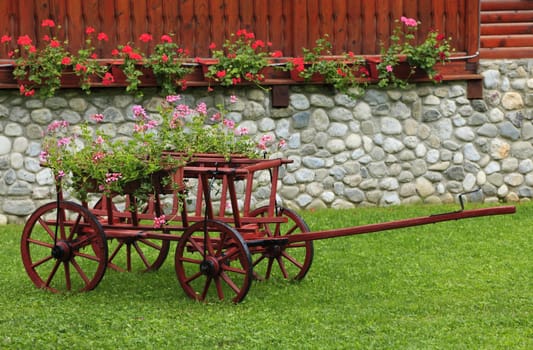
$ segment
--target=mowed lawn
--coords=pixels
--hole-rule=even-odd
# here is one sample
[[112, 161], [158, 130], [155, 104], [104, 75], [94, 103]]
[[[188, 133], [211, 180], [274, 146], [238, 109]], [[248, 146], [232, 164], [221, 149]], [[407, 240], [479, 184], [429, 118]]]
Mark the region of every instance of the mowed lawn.
[[[517, 214], [477, 218], [355, 236], [316, 241], [313, 265], [305, 279], [297, 282], [276, 278], [254, 283], [243, 302], [237, 305], [227, 302], [198, 303], [186, 297], [174, 275], [174, 243], [162, 269], [153, 273], [121, 273], [109, 270], [95, 290], [86, 293], [54, 294], [34, 288], [21, 263], [19, 241], [23, 226], [11, 225], [0, 227], [0, 349], [533, 349], [533, 203], [517, 204]], [[353, 226], [433, 214], [458, 209], [454, 206], [432, 206], [426, 205], [346, 210], [329, 210], [301, 213], [312, 231]]]

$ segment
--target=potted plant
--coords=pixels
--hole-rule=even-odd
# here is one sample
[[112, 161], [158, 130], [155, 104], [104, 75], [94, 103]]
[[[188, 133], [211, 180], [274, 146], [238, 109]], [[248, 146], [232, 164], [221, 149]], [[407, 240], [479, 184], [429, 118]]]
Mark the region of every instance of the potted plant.
[[364, 93], [364, 87], [366, 86], [370, 74], [367, 68], [365, 59], [357, 56], [350, 52], [337, 56], [332, 56], [332, 45], [329, 40], [329, 35], [325, 36], [316, 40], [313, 49], [303, 48], [303, 56], [293, 58], [289, 64], [292, 79], [296, 81], [323, 81], [334, 86], [339, 91], [354, 97], [359, 96]]
[[153, 52], [145, 61], [145, 67], [152, 70], [155, 75], [164, 95], [171, 95], [176, 94], [177, 86], [184, 90], [187, 86], [184, 77], [188, 74], [193, 72], [193, 67], [188, 63], [189, 55], [188, 50], [180, 47], [177, 43], [173, 42], [171, 35], [162, 35], [159, 43], [155, 45]]
[[265, 69], [269, 66], [271, 57], [279, 57], [282, 53], [279, 51], [269, 52], [269, 48], [272, 44], [256, 38], [255, 34], [244, 29], [240, 29], [236, 33], [232, 33], [229, 38], [224, 43], [221, 49], [216, 49], [216, 44], [212, 42], [209, 48], [212, 52], [212, 58], [207, 60], [197, 59], [197, 62], [203, 65], [205, 69], [204, 73], [207, 78], [224, 86], [232, 86], [244, 82], [250, 82], [254, 83], [260, 87], [265, 79]]
[[139, 106], [135, 106], [133, 112], [135, 119], [131, 137], [113, 139], [98, 128], [95, 132], [91, 125], [96, 127], [105, 120], [102, 114], [96, 114], [91, 117], [91, 121], [79, 125], [71, 126], [68, 122], [56, 120], [49, 125], [42, 145], [41, 162], [52, 170], [58, 189], [69, 189], [79, 200], [86, 201], [89, 193], [96, 192], [108, 195], [132, 193], [138, 198], [146, 198], [159, 185], [152, 181], [154, 176], [160, 181], [160, 173], [172, 171], [183, 163], [180, 158], [164, 156], [162, 143], [158, 136], [158, 124]]
[[[56, 29], [61, 29], [60, 25], [56, 27], [54, 20], [48, 19], [44, 19], [40, 25], [44, 28], [48, 28], [49, 33], [43, 36], [44, 47], [38, 48], [34, 45], [33, 40], [27, 35], [22, 35], [18, 37], [17, 42], [18, 47], [10, 52], [9, 56], [14, 59], [15, 67], [13, 71], [13, 75], [19, 83], [20, 93], [26, 96], [33, 96], [36, 88], [41, 98], [52, 97], [61, 86], [61, 76], [65, 67], [70, 65], [71, 61], [70, 55], [66, 48], [66, 42], [59, 41], [54, 34]], [[12, 39], [4, 34], [1, 41], [5, 44], [10, 45]]]
[[79, 49], [76, 55], [71, 55], [71, 65], [74, 73], [79, 79], [75, 83], [84, 91], [89, 95], [92, 85], [98, 81], [101, 81], [103, 85], [108, 85], [110, 78], [108, 73], [109, 67], [98, 60], [96, 49], [93, 45], [94, 36], [96, 36], [97, 42], [108, 41], [108, 36], [103, 32], [99, 32], [97, 35], [94, 27], [88, 26], [85, 31], [86, 37], [85, 42], [85, 46]]
[[[263, 158], [270, 147], [283, 147], [286, 141], [282, 140], [275, 146], [273, 135], [264, 135], [259, 138], [254, 139], [246, 127], [236, 125], [234, 121], [227, 116], [227, 111], [222, 104], [214, 108], [209, 108], [202, 102], [193, 107], [183, 103], [179, 95], [171, 95], [166, 97], [165, 103], [160, 108], [160, 114], [162, 118], [161, 136], [164, 146], [167, 151], [183, 154], [188, 158], [194, 157], [195, 154], [215, 154], [228, 160], [236, 155], [251, 158]], [[237, 102], [237, 97], [232, 96], [228, 99], [230, 104]]]
[[420, 22], [415, 19], [401, 16], [400, 20], [395, 20], [396, 24], [390, 39], [390, 45], [386, 48], [382, 42], [381, 57], [372, 61], [376, 65], [373, 70], [374, 76], [378, 81], [378, 86], [383, 87], [391, 86], [394, 87], [407, 87], [409, 79], [419, 72], [423, 72], [427, 77], [435, 82], [442, 82], [443, 76], [437, 72], [436, 65], [440, 63], [444, 64], [448, 59], [453, 51], [450, 43], [450, 39], [446, 39], [444, 35], [435, 30], [431, 30], [420, 44], [417, 43], [415, 35], [419, 28]]

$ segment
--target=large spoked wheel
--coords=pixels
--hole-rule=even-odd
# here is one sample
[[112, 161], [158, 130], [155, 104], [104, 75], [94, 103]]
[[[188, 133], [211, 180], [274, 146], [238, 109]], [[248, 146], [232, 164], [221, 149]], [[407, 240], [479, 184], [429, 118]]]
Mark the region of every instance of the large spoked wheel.
[[[164, 262], [168, 254], [170, 247], [170, 240], [140, 238], [134, 235], [132, 230], [132, 237], [115, 237], [108, 239], [109, 255], [108, 266], [117, 271], [124, 271], [133, 272], [131, 271], [145, 272], [158, 270]], [[111, 200], [111, 210], [113, 213], [113, 222], [120, 224], [131, 224], [131, 213], [120, 211]], [[95, 204], [94, 208], [99, 213], [104, 207], [104, 197]], [[108, 224], [107, 216], [103, 216], [97, 215], [103, 222]], [[146, 214], [151, 207], [147, 206], [143, 210], [142, 214]], [[163, 230], [163, 233], [169, 233], [169, 230]], [[149, 217], [153, 219], [153, 214]]]
[[[276, 264], [283, 278], [299, 280], [304, 278], [311, 266], [314, 254], [313, 243], [311, 240], [306, 242], [296, 242], [285, 245], [274, 245], [255, 247], [251, 249], [253, 263], [254, 277], [260, 280], [268, 279], [278, 271], [275, 267]], [[305, 233], [310, 231], [304, 220], [292, 210], [281, 207], [277, 207], [275, 216], [287, 218], [285, 223], [276, 222], [259, 224], [259, 231], [263, 233], [266, 237], [280, 237]], [[269, 207], [264, 207], [258, 208], [249, 214], [253, 217], [267, 217]]]
[[24, 228], [21, 240], [21, 253], [24, 266], [31, 280], [37, 287], [49, 290], [53, 292], [72, 291], [86, 291], [94, 289], [103, 277], [106, 269], [108, 254], [105, 234], [97, 218], [87, 209], [75, 203], [66, 201], [47, 203], [37, 209], [29, 218]]
[[201, 301], [218, 298], [219, 300], [230, 299], [236, 303], [242, 301], [249, 290], [252, 280], [252, 267], [250, 254], [247, 246], [238, 232], [227, 224], [218, 221], [208, 220], [193, 225], [186, 230], [178, 244], [175, 257], [175, 267], [178, 280], [187, 295], [192, 298]]

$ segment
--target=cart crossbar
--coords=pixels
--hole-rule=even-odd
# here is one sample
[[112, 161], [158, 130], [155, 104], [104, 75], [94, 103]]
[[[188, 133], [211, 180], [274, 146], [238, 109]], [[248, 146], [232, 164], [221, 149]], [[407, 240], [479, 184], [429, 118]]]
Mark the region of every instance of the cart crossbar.
[[[302, 242], [323, 239], [362, 234], [382, 231], [430, 224], [447, 221], [485, 216], [509, 214], [515, 213], [516, 209], [514, 206], [501, 206], [499, 207], [483, 208], [457, 211], [453, 212], [431, 215], [424, 217], [420, 217], [380, 223], [351, 227], [318, 231], [286, 236], [288, 243]], [[274, 236], [273, 240], [277, 239]]]

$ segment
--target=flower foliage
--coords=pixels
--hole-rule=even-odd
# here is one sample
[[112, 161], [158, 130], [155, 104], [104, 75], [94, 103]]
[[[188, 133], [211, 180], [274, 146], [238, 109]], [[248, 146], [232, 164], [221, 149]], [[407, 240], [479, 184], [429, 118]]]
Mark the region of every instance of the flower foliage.
[[72, 55], [70, 62], [76, 75], [80, 77], [80, 86], [82, 90], [89, 94], [90, 92], [91, 84], [95, 82], [96, 79], [103, 79], [103, 83], [106, 84], [110, 79], [108, 72], [108, 67], [97, 61], [98, 57], [95, 46], [93, 44], [95, 38], [98, 43], [104, 41], [108, 41], [108, 36], [103, 32], [96, 33], [96, 31], [93, 27], [88, 26], [85, 31], [86, 37], [85, 42], [85, 46], [78, 50], [77, 55]]
[[[53, 96], [57, 90], [61, 85], [61, 75], [64, 68], [70, 65], [70, 55], [65, 47], [66, 43], [59, 40], [54, 33], [62, 28], [56, 25], [53, 20], [42, 20], [41, 26], [48, 29], [48, 33], [42, 37], [44, 45], [42, 48], [37, 48], [32, 39], [27, 35], [19, 36], [16, 42], [18, 47], [9, 53], [10, 57], [15, 58], [15, 67], [13, 73], [16, 79], [21, 81], [19, 87], [20, 93], [26, 96], [33, 96], [35, 93], [35, 88], [40, 86], [39, 93], [42, 98]], [[11, 44], [11, 38], [4, 34], [1, 41], [6, 44]]]
[[146, 60], [145, 65], [147, 68], [151, 68], [153, 72], [156, 76], [161, 87], [163, 95], [171, 95], [176, 93], [176, 86], [180, 86], [183, 90], [187, 88], [186, 82], [183, 78], [185, 75], [192, 72], [192, 67], [184, 64], [189, 59], [189, 53], [187, 49], [181, 47], [174, 42], [171, 35], [162, 35], [159, 43], [155, 45], [153, 52]]
[[245, 81], [253, 82], [259, 85], [265, 78], [262, 70], [269, 65], [269, 57], [279, 56], [280, 52], [269, 53], [268, 49], [272, 44], [256, 38], [254, 33], [249, 32], [245, 29], [240, 29], [236, 33], [232, 33], [229, 38], [224, 43], [222, 49], [216, 49], [216, 43], [211, 43], [212, 56], [217, 62], [208, 67], [207, 76], [224, 86], [230, 86], [238, 84]]
[[[383, 87], [391, 86], [398, 87], [406, 87], [410, 76], [414, 74], [417, 68], [421, 69], [427, 73], [429, 78], [436, 82], [441, 82], [443, 77], [438, 72], [435, 67], [437, 63], [445, 63], [453, 51], [450, 42], [451, 39], [446, 39], [444, 35], [435, 30], [431, 30], [423, 41], [419, 45], [416, 41], [416, 34], [419, 28], [420, 22], [415, 19], [401, 16], [400, 20], [395, 20], [396, 24], [390, 39], [390, 45], [386, 48], [382, 43], [381, 56], [381, 60], [377, 67], [379, 74], [379, 79], [378, 86]], [[403, 56], [411, 68], [409, 77], [403, 79], [399, 78], [396, 73], [398, 67], [401, 62]]]
[[[112, 51], [112, 56], [116, 58], [122, 59], [121, 69], [126, 78], [126, 84], [127, 82], [126, 91], [129, 93], [135, 94], [139, 96], [143, 96], [139, 89], [141, 82], [140, 78], [143, 74], [140, 68], [144, 64], [145, 58], [144, 54], [140, 49], [135, 47], [130, 43], [123, 45], [119, 45], [118, 48]], [[139, 38], [143, 41], [148, 40], [147, 34], [142, 34]]]
[[82, 200], [86, 200], [89, 192], [101, 192], [107, 194], [123, 194], [128, 186], [137, 180], [140, 184], [134, 189], [136, 194], [141, 196], [153, 191], [151, 184], [151, 176], [158, 171], [171, 169], [179, 165], [181, 160], [163, 156], [163, 147], [158, 136], [158, 125], [156, 121], [149, 117], [142, 107], [136, 106], [133, 113], [135, 119], [131, 137], [113, 139], [100, 128], [94, 131], [93, 127], [101, 126], [104, 121], [104, 116], [100, 114], [93, 115], [90, 122], [86, 122], [80, 125], [70, 125], [65, 121], [56, 120], [49, 125], [42, 145], [41, 162], [52, 170], [57, 183], [60, 187], [71, 189]]
[[351, 52], [345, 53], [340, 56], [332, 57], [332, 45], [329, 39], [329, 35], [325, 36], [316, 40], [313, 49], [303, 48], [303, 56], [293, 58], [289, 64], [289, 69], [294, 69], [299, 77], [307, 80], [311, 80], [315, 77], [323, 78], [325, 82], [334, 86], [337, 90], [355, 97], [364, 93], [364, 87], [366, 87], [370, 73], [366, 67], [364, 58], [358, 57]]
[[[182, 152], [189, 156], [198, 153], [216, 153], [228, 158], [234, 154], [238, 154], [253, 158], [262, 156], [273, 147], [281, 147], [285, 144], [284, 139], [274, 146], [274, 137], [270, 135], [264, 135], [258, 140], [254, 140], [246, 127], [236, 125], [235, 121], [228, 117], [227, 112], [223, 105], [219, 105], [215, 108], [209, 109], [203, 101], [193, 107], [181, 102], [181, 96], [177, 95], [166, 96], [166, 100], [159, 110], [163, 120], [162, 137], [166, 150]], [[231, 96], [229, 100], [230, 104], [238, 103], [237, 97]]]

